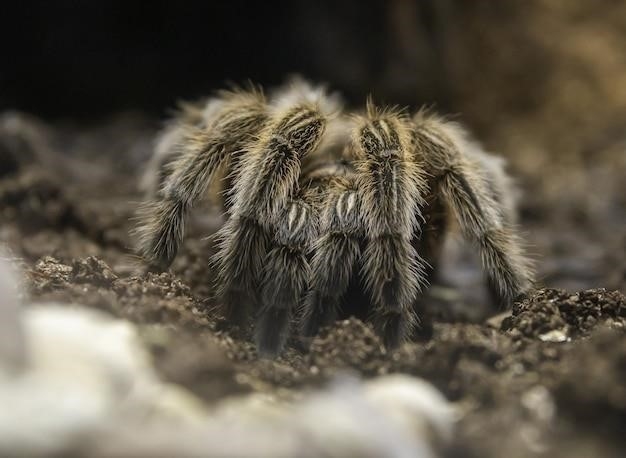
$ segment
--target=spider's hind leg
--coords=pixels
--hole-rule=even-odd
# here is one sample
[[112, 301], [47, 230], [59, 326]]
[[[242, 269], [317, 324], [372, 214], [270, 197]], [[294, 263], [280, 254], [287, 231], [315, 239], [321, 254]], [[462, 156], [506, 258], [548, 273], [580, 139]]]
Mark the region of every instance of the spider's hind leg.
[[[514, 186], [513, 181], [506, 172], [504, 167], [505, 163], [503, 159], [487, 153], [474, 144], [470, 142], [465, 152], [468, 161], [474, 164], [476, 170], [480, 170], [484, 179], [489, 196], [498, 208], [503, 222], [503, 226], [512, 231], [517, 223], [517, 207], [518, 189]], [[486, 278], [487, 289], [493, 305], [505, 305], [501, 289], [496, 277], [487, 273]], [[530, 265], [525, 265], [524, 268], [530, 276]], [[517, 241], [515, 235], [511, 231], [511, 236], [514, 242]]]
[[464, 131], [457, 125], [419, 112], [414, 119], [416, 125], [415, 136], [416, 153], [424, 157], [436, 181], [436, 191], [443, 197], [466, 237], [474, 241], [477, 246], [491, 285], [501, 304], [509, 305], [520, 295], [526, 292], [532, 284], [533, 274], [531, 266], [522, 249], [521, 243], [513, 227], [513, 212], [508, 203], [506, 182], [504, 172], [493, 165], [493, 159], [468, 140]]

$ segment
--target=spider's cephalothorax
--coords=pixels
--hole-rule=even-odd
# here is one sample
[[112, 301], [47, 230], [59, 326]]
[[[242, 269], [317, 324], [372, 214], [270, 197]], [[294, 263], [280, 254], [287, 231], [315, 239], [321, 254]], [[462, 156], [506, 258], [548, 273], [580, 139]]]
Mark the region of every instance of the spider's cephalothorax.
[[187, 105], [159, 137], [149, 176], [149, 198], [140, 215], [139, 250], [154, 268], [168, 268], [183, 237], [186, 212], [208, 189], [222, 193], [227, 220], [218, 233], [218, 250], [212, 261], [216, 268], [215, 290], [231, 319], [241, 321], [256, 316], [256, 342], [261, 353], [275, 354], [283, 348], [295, 317], [305, 337], [334, 320], [345, 301], [349, 287], [357, 284], [366, 299], [365, 314], [389, 347], [407, 338], [417, 321], [416, 306], [422, 289], [430, 284], [449, 218], [453, 216], [466, 236], [476, 243], [493, 292], [507, 305], [531, 286], [532, 272], [513, 230], [514, 218], [512, 190], [501, 161], [481, 150], [458, 125], [421, 111], [412, 117], [394, 109], [380, 110], [368, 103], [365, 113], [348, 116], [335, 98], [299, 79], [267, 97], [258, 89], [223, 92], [199, 105]]

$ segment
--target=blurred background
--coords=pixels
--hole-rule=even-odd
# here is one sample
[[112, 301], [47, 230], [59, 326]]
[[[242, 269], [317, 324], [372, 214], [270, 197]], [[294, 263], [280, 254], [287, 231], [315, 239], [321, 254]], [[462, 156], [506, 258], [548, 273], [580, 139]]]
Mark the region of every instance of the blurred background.
[[[30, 113], [46, 121], [93, 125], [131, 111], [153, 121], [155, 127], [177, 100], [204, 96], [230, 82], [254, 81], [266, 85], [280, 84], [288, 74], [299, 73], [342, 92], [350, 105], [361, 105], [369, 93], [378, 101], [416, 108], [424, 103], [468, 125], [485, 147], [506, 156], [526, 196], [521, 203], [525, 224], [563, 226], [559, 237], [544, 239], [536, 232], [532, 243], [539, 254], [552, 249], [572, 255], [566, 269], [557, 269], [549, 259], [543, 264], [545, 280], [564, 287], [580, 287], [600, 282], [623, 288], [623, 266], [625, 209], [626, 131], [626, 2], [615, 0], [511, 0], [496, 2], [487, 0], [271, 1], [156, 1], [148, 3], [136, 1], [85, 2], [63, 0], [14, 2], [4, 9], [0, 22], [0, 108]], [[573, 225], [587, 240], [568, 235]], [[568, 272], [585, 281], [571, 283]]]

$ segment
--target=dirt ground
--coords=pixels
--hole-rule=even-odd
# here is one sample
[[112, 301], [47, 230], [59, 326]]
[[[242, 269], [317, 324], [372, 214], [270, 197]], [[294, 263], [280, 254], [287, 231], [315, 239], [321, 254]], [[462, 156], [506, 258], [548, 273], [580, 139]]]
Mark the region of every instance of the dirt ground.
[[[574, 456], [623, 456], [626, 422], [626, 299], [620, 291], [625, 291], [624, 238], [625, 211], [619, 193], [607, 196], [608, 211], [589, 214], [585, 201], [560, 206], [539, 188], [522, 199], [522, 227], [538, 267], [539, 287], [509, 312], [490, 307], [473, 250], [451, 239], [441, 280], [431, 287], [423, 307], [433, 332], [388, 353], [370, 328], [352, 317], [320, 332], [308, 349], [295, 340], [285, 354], [276, 360], [258, 359], [248, 329], [234, 329], [220, 318], [217, 305], [210, 300], [212, 274], [206, 265], [213, 247], [207, 238], [220, 224], [220, 216], [210, 208], [197, 208], [183, 248], [169, 273], [145, 273], [140, 261], [132, 254], [131, 221], [140, 197], [137, 178], [149, 152], [155, 124], [138, 117], [124, 117], [89, 128], [48, 127], [31, 118], [6, 114], [22, 127], [0, 141], [0, 235], [27, 275], [28, 294], [33, 301], [57, 300], [102, 309], [140, 325], [141, 336], [151, 349], [157, 369], [164, 379], [179, 383], [210, 403], [230, 396], [253, 391], [271, 391], [288, 398], [301, 390], [322, 385], [339, 371], [352, 371], [368, 377], [397, 372], [424, 377], [460, 406], [463, 413], [453, 445], [445, 452], [447, 456]], [[603, 170], [605, 180], [619, 184], [622, 168], [610, 166]], [[526, 184], [538, 181], [522, 174], [520, 181]]]

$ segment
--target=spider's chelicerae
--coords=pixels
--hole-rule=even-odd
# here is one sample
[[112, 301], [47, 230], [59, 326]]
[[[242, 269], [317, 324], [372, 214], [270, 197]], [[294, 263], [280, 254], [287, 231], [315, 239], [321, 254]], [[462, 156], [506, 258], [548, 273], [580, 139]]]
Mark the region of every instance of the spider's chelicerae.
[[329, 96], [324, 89], [298, 79], [266, 96], [258, 89], [224, 91], [201, 103], [184, 106], [178, 116], [165, 128], [157, 141], [152, 192], [139, 218], [139, 249], [144, 258], [156, 269], [167, 269], [182, 242], [186, 212], [208, 191], [222, 193], [226, 222], [217, 233], [218, 249], [214, 256], [216, 293], [232, 318], [238, 320], [255, 317], [256, 341], [260, 353], [276, 354], [284, 347], [293, 321], [298, 321], [301, 334], [313, 337], [320, 327], [333, 321], [344, 304], [349, 290], [359, 289], [369, 319], [388, 347], [407, 339], [417, 322], [419, 297], [432, 278], [450, 217], [455, 219], [465, 236], [476, 243], [492, 289], [502, 304], [509, 304], [532, 285], [532, 272], [513, 227], [515, 218], [511, 187], [500, 160], [488, 154], [471, 141], [460, 126], [422, 110], [412, 116], [395, 109], [379, 109], [369, 102], [364, 113], [346, 114], [336, 96]]

